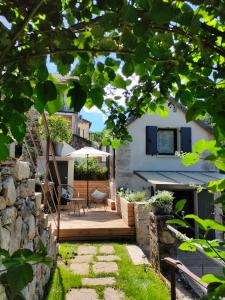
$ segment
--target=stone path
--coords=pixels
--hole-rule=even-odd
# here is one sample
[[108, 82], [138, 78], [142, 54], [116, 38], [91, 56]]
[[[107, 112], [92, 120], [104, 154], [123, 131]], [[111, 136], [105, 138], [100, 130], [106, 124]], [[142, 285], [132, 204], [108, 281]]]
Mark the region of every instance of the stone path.
[[[71, 289], [66, 296], [66, 300], [99, 300], [99, 297], [95, 289], [95, 287], [101, 286], [105, 287], [104, 292], [104, 300], [125, 300], [125, 294], [121, 291], [117, 290], [113, 287], [116, 283], [116, 279], [113, 275], [119, 272], [118, 266], [116, 262], [120, 260], [119, 256], [115, 254], [115, 250], [113, 246], [107, 245], [101, 245], [98, 250], [96, 246], [86, 246], [82, 245], [78, 247], [78, 254], [72, 261], [70, 267], [71, 271], [78, 275], [82, 276], [81, 282], [82, 288]], [[97, 278], [88, 277], [91, 271], [95, 275], [96, 273]], [[112, 276], [108, 276], [108, 274], [112, 274]]]
[[128, 251], [130, 257], [134, 265], [144, 265], [149, 264], [149, 262], [147, 258], [141, 249], [141, 248], [135, 245], [127, 245], [126, 247]]

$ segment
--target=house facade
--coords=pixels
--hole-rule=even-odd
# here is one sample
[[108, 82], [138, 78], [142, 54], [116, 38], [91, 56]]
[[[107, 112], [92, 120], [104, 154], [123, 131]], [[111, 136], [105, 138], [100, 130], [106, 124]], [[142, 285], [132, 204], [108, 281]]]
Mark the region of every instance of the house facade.
[[[219, 196], [208, 193], [205, 187], [206, 183], [210, 181], [220, 179], [223, 175], [212, 165], [203, 160], [192, 166], [186, 167], [182, 164], [180, 156], [176, 153], [186, 153], [192, 151], [192, 146], [200, 139], [213, 140], [212, 129], [201, 122], [186, 122], [185, 115], [185, 110], [180, 106], [172, 103], [169, 107], [169, 116], [165, 118], [161, 117], [157, 114], [150, 115], [146, 114], [140, 118], [130, 122], [128, 130], [134, 140], [125, 146], [118, 149], [116, 155], [116, 188], [123, 187], [135, 190], [146, 190], [151, 197], [157, 190], [169, 190], [173, 192], [175, 197], [175, 204], [179, 199], [188, 199], [185, 209], [188, 213], [195, 213], [204, 218], [216, 218], [221, 221], [221, 213], [213, 204], [213, 198]], [[203, 191], [198, 194], [197, 190], [201, 186]], [[198, 235], [198, 228], [196, 228], [196, 235]]]

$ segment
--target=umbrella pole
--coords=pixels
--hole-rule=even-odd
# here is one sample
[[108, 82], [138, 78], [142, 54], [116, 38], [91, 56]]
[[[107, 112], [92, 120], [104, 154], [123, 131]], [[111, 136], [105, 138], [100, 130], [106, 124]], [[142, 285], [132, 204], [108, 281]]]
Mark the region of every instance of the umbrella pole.
[[88, 160], [89, 156], [87, 153], [87, 206], [89, 209], [89, 192], [88, 194], [89, 190], [89, 176], [88, 171], [89, 173], [88, 166]]

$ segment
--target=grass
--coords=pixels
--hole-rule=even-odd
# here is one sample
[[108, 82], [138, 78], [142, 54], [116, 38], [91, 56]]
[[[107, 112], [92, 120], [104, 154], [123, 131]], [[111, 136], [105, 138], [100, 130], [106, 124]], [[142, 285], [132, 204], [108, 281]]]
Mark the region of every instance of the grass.
[[[150, 267], [144, 266], [134, 266], [129, 257], [126, 247], [122, 244], [114, 243], [113, 245], [117, 255], [122, 259], [117, 262], [119, 269], [119, 274], [114, 274], [110, 273], [105, 275], [100, 274], [96, 275], [90, 269], [89, 277], [101, 277], [112, 276], [116, 277], [116, 283], [114, 287], [124, 292], [126, 296], [126, 300], [169, 300], [169, 290], [164, 282]], [[74, 275], [67, 267], [60, 266], [55, 269], [50, 286], [49, 293], [46, 300], [64, 300], [67, 292], [70, 288], [77, 288], [81, 287], [81, 276]], [[60, 245], [59, 253], [63, 261], [69, 263], [77, 250], [78, 244], [73, 244], [65, 243]], [[104, 287], [99, 286], [95, 288], [101, 300], [103, 298]], [[98, 249], [101, 244], [95, 244]]]

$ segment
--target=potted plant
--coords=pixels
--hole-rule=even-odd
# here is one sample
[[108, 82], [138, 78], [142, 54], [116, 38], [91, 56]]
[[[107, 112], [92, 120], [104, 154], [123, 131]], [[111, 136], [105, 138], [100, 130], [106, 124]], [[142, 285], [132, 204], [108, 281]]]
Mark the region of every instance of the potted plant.
[[[70, 124], [68, 120], [61, 116], [47, 116], [47, 121], [51, 139], [52, 143], [53, 142], [55, 153], [56, 155], [60, 156], [62, 151], [63, 146], [63, 142], [70, 143], [72, 140], [72, 132]], [[46, 135], [43, 123], [42, 124], [42, 119], [39, 119], [38, 123], [39, 125], [39, 131], [42, 138], [42, 139], [46, 140]]]
[[134, 204], [137, 202], [141, 202], [145, 200], [145, 193], [144, 191], [140, 191], [134, 192], [128, 189], [122, 189], [124, 188], [120, 189], [118, 193], [120, 200], [120, 204], [121, 214], [124, 221], [128, 226], [133, 226], [135, 225], [134, 210]]
[[165, 190], [161, 191], [159, 191], [153, 196], [148, 200], [148, 204], [146, 205], [150, 206], [152, 212], [156, 214], [171, 214], [173, 207], [173, 202], [174, 198], [173, 193]]

